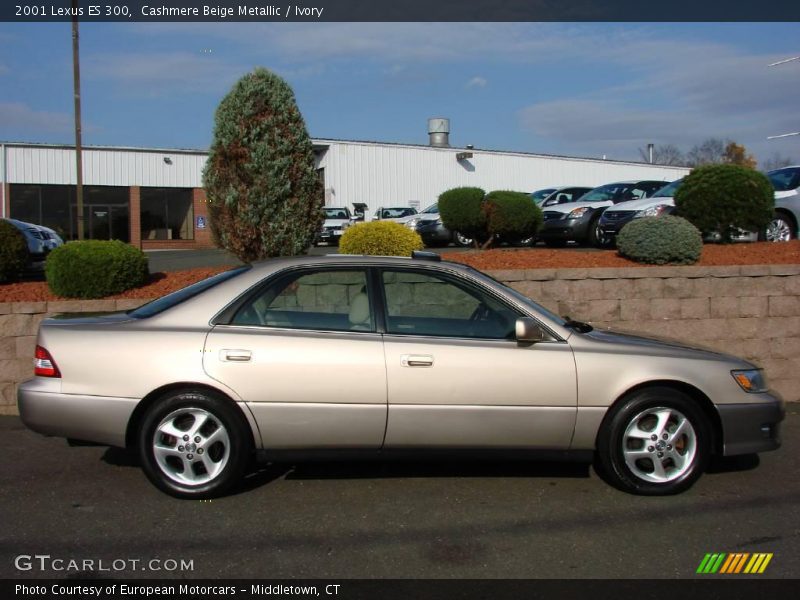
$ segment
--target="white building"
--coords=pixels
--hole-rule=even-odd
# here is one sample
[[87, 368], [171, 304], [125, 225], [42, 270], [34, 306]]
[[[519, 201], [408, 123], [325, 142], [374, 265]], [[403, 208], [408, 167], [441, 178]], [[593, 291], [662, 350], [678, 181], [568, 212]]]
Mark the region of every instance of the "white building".
[[[431, 133], [431, 146], [320, 139], [313, 140], [320, 178], [324, 181], [326, 206], [350, 206], [355, 202], [368, 204], [370, 212], [382, 206], [414, 206], [421, 209], [433, 203], [441, 192], [456, 186], [476, 186], [488, 190], [530, 191], [563, 185], [592, 186], [629, 179], [652, 179], [670, 182], [687, 174], [689, 169], [641, 163], [447, 147], [447, 132]], [[208, 247], [211, 243], [201, 174], [207, 157], [205, 151], [189, 150], [89, 146], [83, 149], [83, 175], [86, 236], [101, 239], [118, 238], [146, 249]], [[66, 239], [74, 239], [76, 229], [75, 206], [76, 160], [73, 146], [24, 143], [0, 143], [0, 183], [2, 216], [43, 224], [62, 232]]]

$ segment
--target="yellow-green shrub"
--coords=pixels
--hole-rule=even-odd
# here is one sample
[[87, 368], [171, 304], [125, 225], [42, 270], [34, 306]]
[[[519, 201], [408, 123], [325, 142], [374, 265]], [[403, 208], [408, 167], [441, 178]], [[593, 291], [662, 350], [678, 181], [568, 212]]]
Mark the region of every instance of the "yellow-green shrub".
[[414, 231], [398, 223], [389, 221], [374, 221], [376, 222], [360, 223], [349, 227], [342, 236], [339, 245], [339, 253], [344, 254], [372, 255], [381, 256], [410, 256], [414, 250], [422, 250], [424, 245], [420, 236]]

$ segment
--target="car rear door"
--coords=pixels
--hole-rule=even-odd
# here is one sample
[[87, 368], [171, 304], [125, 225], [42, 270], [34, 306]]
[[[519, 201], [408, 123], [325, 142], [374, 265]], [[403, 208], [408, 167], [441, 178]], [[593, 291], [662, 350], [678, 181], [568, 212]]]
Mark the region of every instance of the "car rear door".
[[515, 321], [520, 312], [477, 284], [438, 272], [422, 270], [384, 269], [380, 276], [386, 317], [385, 349], [389, 405], [389, 412], [385, 448], [436, 447], [461, 448], [568, 448], [574, 431], [576, 412], [576, 370], [572, 352], [565, 340], [523, 345], [514, 340]]
[[386, 374], [381, 335], [376, 332], [374, 306], [367, 284], [366, 269], [319, 268], [294, 270], [266, 284], [243, 301], [228, 323], [214, 326], [207, 338], [203, 358], [204, 369], [209, 375], [232, 389], [246, 401], [257, 421], [264, 447], [269, 449], [316, 448], [380, 448], [384, 437], [387, 412]]

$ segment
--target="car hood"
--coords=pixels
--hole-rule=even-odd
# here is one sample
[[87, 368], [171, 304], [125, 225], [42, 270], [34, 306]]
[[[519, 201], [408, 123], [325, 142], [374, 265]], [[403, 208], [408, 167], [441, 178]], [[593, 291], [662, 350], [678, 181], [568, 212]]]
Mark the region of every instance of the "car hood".
[[627, 201], [619, 204], [612, 210], [619, 211], [637, 211], [644, 210], [653, 206], [662, 205], [674, 206], [674, 198], [665, 196], [663, 197], [653, 197]]
[[349, 222], [349, 219], [325, 219], [324, 224], [323, 222], [323, 227], [336, 227], [341, 226]]
[[627, 347], [639, 354], [646, 354], [652, 356], [674, 357], [738, 363], [747, 368], [755, 368], [752, 364], [738, 357], [726, 354], [703, 346], [691, 345], [685, 342], [667, 337], [653, 336], [644, 336], [638, 333], [595, 329], [589, 333], [581, 334], [581, 336], [603, 344], [610, 344], [622, 348]]
[[573, 202], [545, 207], [541, 210], [548, 212], [559, 212], [557, 213], [567, 214], [579, 208], [585, 207], [596, 208], [608, 207], [613, 205], [612, 201], [589, 202]]

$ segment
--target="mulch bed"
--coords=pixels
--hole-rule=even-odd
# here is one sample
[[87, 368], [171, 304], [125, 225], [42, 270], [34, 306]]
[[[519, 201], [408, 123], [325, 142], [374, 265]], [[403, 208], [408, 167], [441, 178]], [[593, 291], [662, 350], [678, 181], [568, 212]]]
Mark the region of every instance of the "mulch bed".
[[[568, 249], [533, 248], [529, 249], [498, 249], [486, 251], [447, 252], [445, 256], [447, 260], [465, 263], [482, 270], [553, 268], [630, 267], [651, 266], [633, 262], [619, 256], [615, 250], [592, 252]], [[709, 244], [704, 246], [699, 266], [779, 264], [800, 264], [800, 241], [796, 240], [788, 243], [746, 243], [725, 245]], [[147, 285], [110, 297], [133, 299], [151, 299], [179, 289], [225, 270], [230, 267], [216, 267], [152, 274]], [[0, 302], [18, 302], [64, 300], [49, 291], [45, 281], [31, 281], [0, 285]]]

